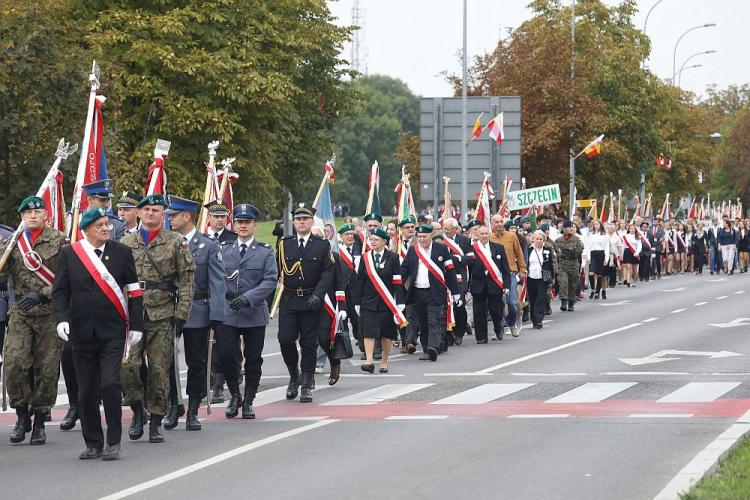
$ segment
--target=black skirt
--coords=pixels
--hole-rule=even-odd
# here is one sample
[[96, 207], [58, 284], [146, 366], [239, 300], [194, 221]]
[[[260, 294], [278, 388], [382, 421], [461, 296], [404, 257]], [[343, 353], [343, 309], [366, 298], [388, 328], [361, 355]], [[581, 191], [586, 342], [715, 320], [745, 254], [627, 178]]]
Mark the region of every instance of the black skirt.
[[363, 338], [387, 338], [392, 340], [396, 339], [398, 335], [397, 326], [395, 323], [393, 314], [389, 311], [372, 311], [362, 309], [360, 316], [360, 322]]
[[604, 273], [604, 264], [605, 254], [604, 250], [592, 250], [591, 253], [591, 261], [589, 267], [589, 273], [599, 276], [602, 276]]
[[639, 259], [635, 256], [633, 254], [627, 247], [624, 251], [623, 258], [623, 263], [628, 264], [632, 264], [636, 265], [640, 263]]

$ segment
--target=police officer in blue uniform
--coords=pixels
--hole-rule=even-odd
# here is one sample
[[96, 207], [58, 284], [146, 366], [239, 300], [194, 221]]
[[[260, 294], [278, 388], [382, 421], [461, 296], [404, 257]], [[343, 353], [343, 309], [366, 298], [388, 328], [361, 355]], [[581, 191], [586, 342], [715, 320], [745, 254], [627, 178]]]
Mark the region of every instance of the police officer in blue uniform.
[[[312, 388], [316, 363], [320, 317], [323, 306], [324, 296], [333, 283], [335, 271], [334, 260], [329, 242], [311, 233], [315, 209], [307, 207], [302, 203], [292, 211], [296, 235], [284, 237], [280, 243], [277, 257], [283, 288], [280, 302], [278, 336], [283, 359], [291, 376], [286, 394], [287, 400], [294, 400], [300, 393], [299, 387], [301, 383], [300, 403], [312, 402]], [[298, 340], [301, 352], [301, 366], [296, 344]]]
[[[237, 236], [236, 241], [222, 248], [226, 277], [226, 306], [224, 323], [218, 332], [217, 343], [222, 371], [231, 395], [225, 414], [228, 419], [236, 417], [241, 406], [243, 419], [255, 419], [255, 413], [252, 406], [260, 381], [265, 332], [270, 318], [266, 298], [276, 287], [278, 272], [272, 247], [255, 239], [256, 222], [259, 215], [257, 208], [250, 204], [239, 204], [233, 208], [233, 221]], [[245, 364], [245, 378], [244, 397], [241, 396], [238, 382], [239, 370], [235, 360], [238, 356], [240, 337], [243, 341]]]
[[107, 216], [110, 223], [110, 239], [117, 242], [127, 234], [125, 224], [111, 212], [111, 200], [114, 196], [111, 191], [111, 183], [110, 179], [102, 179], [83, 186], [87, 199], [90, 208], [104, 208], [107, 212]]
[[[224, 319], [225, 294], [224, 269], [220, 245], [198, 231], [195, 225], [197, 212], [200, 203], [175, 196], [170, 196], [167, 212], [172, 229], [182, 235], [187, 242], [196, 267], [194, 277], [193, 300], [188, 318], [181, 332], [175, 332], [178, 337], [182, 335], [184, 340], [185, 360], [188, 368], [186, 391], [189, 397], [186, 424], [186, 430], [201, 430], [201, 424], [197, 417], [200, 402], [206, 395], [207, 348], [210, 328], [216, 331]], [[177, 426], [179, 417], [184, 414], [184, 406], [179, 404], [179, 366], [173, 362], [170, 378], [170, 408], [164, 420], [164, 429], [172, 429]]]

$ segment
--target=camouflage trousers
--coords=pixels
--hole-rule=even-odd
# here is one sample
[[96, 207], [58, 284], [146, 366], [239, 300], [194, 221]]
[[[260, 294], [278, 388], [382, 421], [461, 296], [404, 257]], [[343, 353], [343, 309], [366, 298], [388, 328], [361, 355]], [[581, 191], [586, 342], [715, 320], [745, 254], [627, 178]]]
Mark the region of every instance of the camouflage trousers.
[[167, 409], [170, 384], [170, 368], [174, 354], [174, 343], [173, 322], [172, 318], [154, 321], [144, 319], [144, 329], [143, 336], [140, 342], [130, 348], [127, 358], [123, 361], [121, 374], [121, 378], [124, 400], [124, 404], [131, 405], [144, 400], [144, 387], [140, 375], [142, 359], [145, 355], [148, 368], [146, 401], [148, 411], [156, 415], [165, 415]]
[[17, 408], [30, 403], [35, 411], [48, 412], [54, 406], [56, 401], [63, 342], [56, 334], [56, 327], [53, 315], [33, 316], [25, 315], [14, 307], [11, 313], [8, 331], [5, 341], [5, 354], [4, 365], [6, 385], [11, 407]]
[[576, 293], [577, 287], [580, 281], [579, 273], [580, 267], [576, 261], [572, 265], [568, 265], [561, 263], [558, 276], [560, 289], [560, 298], [563, 300], [575, 300], [577, 296]]

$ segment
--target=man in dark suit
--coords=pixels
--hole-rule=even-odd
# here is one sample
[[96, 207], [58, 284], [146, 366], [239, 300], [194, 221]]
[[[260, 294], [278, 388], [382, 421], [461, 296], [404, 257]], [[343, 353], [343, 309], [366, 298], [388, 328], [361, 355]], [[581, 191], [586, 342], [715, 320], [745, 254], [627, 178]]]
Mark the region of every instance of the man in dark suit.
[[[280, 301], [278, 335], [282, 356], [290, 375], [286, 398], [291, 401], [298, 396], [301, 382], [300, 403], [312, 402], [312, 387], [317, 356], [318, 332], [324, 296], [334, 280], [335, 268], [330, 245], [328, 241], [311, 234], [315, 209], [307, 207], [302, 203], [292, 211], [296, 236], [287, 236], [281, 240], [277, 257], [278, 266], [281, 277], [283, 289]], [[300, 378], [300, 357], [297, 350], [296, 342], [299, 341], [301, 353], [301, 381]]]
[[476, 340], [479, 345], [488, 343], [487, 318], [487, 312], [489, 311], [497, 338], [502, 340], [503, 336], [502, 319], [503, 296], [509, 293], [510, 286], [512, 286], [509, 265], [503, 245], [490, 241], [490, 229], [484, 225], [480, 225], [477, 231], [478, 239], [472, 246], [472, 251], [467, 255], [472, 259], [471, 278], [469, 289], [473, 298], [473, 311], [474, 315]]
[[442, 223], [445, 236], [445, 244], [450, 250], [456, 271], [459, 293], [463, 305], [454, 308], [455, 318], [455, 326], [452, 332], [449, 332], [448, 339], [449, 344], [453, 341], [456, 345], [460, 345], [467, 330], [467, 324], [466, 295], [468, 291], [469, 279], [468, 267], [471, 261], [467, 255], [471, 250], [471, 242], [470, 238], [461, 234], [461, 227], [456, 219], [452, 218], [446, 218]]
[[[83, 213], [79, 225], [86, 238], [63, 248], [55, 278], [52, 299], [59, 338], [71, 342], [79, 389], [78, 403], [86, 449], [78, 458], [112, 460], [119, 458], [122, 424], [120, 371], [125, 347], [139, 342], [143, 332], [143, 301], [132, 251], [126, 246], [110, 240], [110, 223], [104, 208], [95, 208]], [[99, 396], [103, 403], [107, 425], [106, 448], [99, 412]]]
[[[414, 304], [420, 327], [420, 340], [424, 353], [419, 359], [436, 361], [439, 353], [439, 348], [447, 325], [446, 314], [451, 313], [452, 301], [458, 308], [462, 305], [457, 284], [455, 267], [449, 251], [445, 245], [432, 241], [433, 226], [425, 224], [417, 228], [418, 244], [410, 246], [402, 266], [402, 277], [407, 276], [410, 282], [406, 302], [408, 304]], [[409, 338], [408, 343], [413, 344], [417, 338]]]

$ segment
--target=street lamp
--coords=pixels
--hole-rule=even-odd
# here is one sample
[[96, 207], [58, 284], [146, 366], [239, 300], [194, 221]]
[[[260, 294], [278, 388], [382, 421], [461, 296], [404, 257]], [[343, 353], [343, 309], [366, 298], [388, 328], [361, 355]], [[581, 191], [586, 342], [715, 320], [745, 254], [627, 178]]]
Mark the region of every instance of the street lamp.
[[678, 77], [680, 80], [681, 82], [681, 75], [684, 70], [685, 70], [702, 67], [704, 65], [700, 64], [695, 64], [697, 65], [693, 65], [682, 68], [678, 73]]
[[707, 23], [705, 24], [699, 25], [691, 28], [685, 31], [678, 39], [675, 45], [673, 53], [673, 74], [672, 81], [673, 85], [675, 84], [676, 72], [676, 54], [678, 46], [683, 37], [692, 31], [703, 28], [715, 27], [717, 23]]
[[[648, 20], [650, 15], [656, 6], [662, 2], [664, 0], [657, 0], [652, 6], [649, 10], [646, 16], [644, 23], [643, 32], [645, 36], [646, 34], [646, 29]], [[642, 70], [645, 70], [646, 59], [645, 55], [642, 60]]]
[[[680, 74], [685, 67], [686, 64], [693, 58], [701, 55], [712, 54], [718, 52], [715, 50], [709, 50], [707, 51], [699, 52], [692, 55], [685, 60], [682, 65], [678, 74]], [[680, 79], [678, 79], [678, 86], [680, 86]]]

